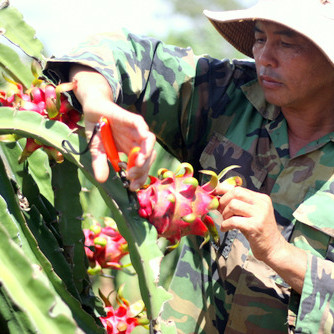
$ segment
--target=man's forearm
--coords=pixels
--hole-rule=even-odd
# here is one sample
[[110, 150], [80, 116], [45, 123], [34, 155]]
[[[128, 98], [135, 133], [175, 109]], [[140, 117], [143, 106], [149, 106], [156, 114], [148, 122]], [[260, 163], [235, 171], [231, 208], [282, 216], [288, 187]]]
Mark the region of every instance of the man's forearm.
[[69, 74], [70, 81], [74, 81], [78, 84], [74, 90], [76, 97], [81, 104], [84, 112], [88, 110], [91, 112], [85, 114], [89, 121], [96, 121], [98, 115], [93, 111], [101, 110], [97, 107], [99, 104], [103, 105], [107, 102], [109, 103], [113, 101], [113, 96], [111, 88], [107, 80], [99, 73], [93, 69], [79, 64], [76, 64], [71, 66]]
[[302, 292], [307, 265], [307, 253], [303, 250], [296, 247], [289, 243], [284, 240], [284, 246], [279, 248], [273, 255], [264, 262], [278, 273], [295, 291], [301, 294]]

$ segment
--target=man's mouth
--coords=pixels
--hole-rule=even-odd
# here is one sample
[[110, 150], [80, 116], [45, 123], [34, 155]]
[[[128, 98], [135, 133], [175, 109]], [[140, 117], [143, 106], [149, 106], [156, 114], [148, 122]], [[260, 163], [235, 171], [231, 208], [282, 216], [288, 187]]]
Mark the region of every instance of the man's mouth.
[[260, 81], [261, 85], [265, 88], [274, 89], [272, 88], [277, 88], [282, 86], [282, 83], [274, 78], [270, 76], [266, 75], [260, 75]]

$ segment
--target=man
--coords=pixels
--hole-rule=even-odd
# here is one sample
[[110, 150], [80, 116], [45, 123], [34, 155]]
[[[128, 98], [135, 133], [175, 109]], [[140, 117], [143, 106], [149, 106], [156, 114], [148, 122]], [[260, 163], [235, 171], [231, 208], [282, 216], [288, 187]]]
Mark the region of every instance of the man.
[[[112, 120], [112, 128], [119, 150], [127, 152], [137, 144], [143, 149], [129, 175], [132, 189], [136, 189], [144, 183], [154, 156], [155, 134], [164, 147], [180, 160], [191, 162], [197, 169], [211, 169], [217, 172], [234, 163], [242, 167], [234, 172], [243, 178], [244, 186], [228, 189], [221, 188], [217, 191], [221, 196], [219, 209], [223, 217], [221, 245], [218, 250], [208, 247], [199, 251], [196, 238], [189, 238], [184, 246], [170, 289], [174, 297], [164, 310], [163, 318], [175, 321], [179, 333], [334, 333], [334, 213], [334, 44], [332, 40], [334, 29], [334, 6], [331, 1], [311, 0], [261, 0], [254, 7], [244, 10], [219, 13], [205, 12], [218, 31], [233, 45], [256, 61], [222, 61], [206, 57], [195, 57], [190, 50], [167, 46], [158, 41], [129, 34], [114, 36], [112, 40], [106, 36], [98, 36], [80, 47], [70, 56], [54, 60], [48, 64], [47, 72], [64, 80], [74, 79], [78, 83], [75, 94], [84, 112], [88, 134], [102, 113]], [[100, 139], [96, 136], [91, 148], [96, 178], [102, 182], [108, 177], [108, 168]]]

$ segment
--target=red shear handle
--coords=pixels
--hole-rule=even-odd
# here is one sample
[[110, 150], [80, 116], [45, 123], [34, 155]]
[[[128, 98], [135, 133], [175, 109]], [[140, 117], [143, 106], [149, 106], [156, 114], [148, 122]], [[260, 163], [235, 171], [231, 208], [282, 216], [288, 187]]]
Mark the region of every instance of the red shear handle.
[[121, 162], [119, 156], [118, 151], [115, 144], [111, 129], [109, 120], [105, 117], [103, 115], [100, 119], [99, 124], [100, 132], [103, 145], [108, 158], [112, 165], [115, 171], [115, 172], [119, 172], [121, 170], [119, 164]]
[[[99, 126], [102, 142], [106, 153], [109, 160], [114, 168], [115, 172], [120, 172], [121, 169], [119, 164], [121, 161], [119, 157], [118, 151], [115, 144], [110, 125], [108, 118], [102, 116], [99, 122]], [[140, 147], [136, 146], [130, 152], [128, 157], [127, 170], [128, 170], [135, 165], [135, 162], [140, 151]]]
[[128, 159], [127, 166], [127, 170], [128, 170], [134, 166], [135, 166], [135, 162], [137, 158], [140, 151], [140, 147], [138, 146], [136, 146], [132, 148], [129, 154]]

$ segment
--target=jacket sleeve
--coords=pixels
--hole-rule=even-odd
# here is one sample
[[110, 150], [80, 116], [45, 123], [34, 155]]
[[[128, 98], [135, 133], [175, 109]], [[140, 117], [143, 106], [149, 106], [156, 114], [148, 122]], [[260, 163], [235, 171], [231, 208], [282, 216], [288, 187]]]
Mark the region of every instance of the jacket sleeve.
[[124, 30], [123, 32], [95, 35], [81, 44], [67, 55], [60, 58], [52, 58], [48, 60], [44, 73], [54, 81], [68, 81], [68, 71], [71, 63], [79, 63], [93, 68], [104, 76], [110, 84], [115, 102], [124, 108], [142, 114], [145, 119], [162, 144], [175, 156], [180, 160], [188, 159], [187, 149], [189, 138], [187, 137], [191, 107], [194, 100], [194, 84], [198, 57], [195, 56], [190, 48], [180, 48], [164, 44], [156, 39], [136, 36]]
[[328, 329], [331, 334], [334, 330], [333, 320], [334, 304], [334, 280], [333, 276], [334, 270], [334, 263], [328, 260], [323, 260], [313, 255], [309, 259], [309, 264], [303, 290], [299, 313], [299, 319], [301, 322], [305, 321], [310, 323], [304, 327], [307, 328], [312, 328], [315, 322], [320, 328], [315, 328], [316, 332], [326, 332]]
[[323, 186], [325, 188], [312, 193], [297, 209], [294, 213], [294, 217], [297, 218], [293, 242], [296, 246], [306, 250], [308, 253], [307, 269], [302, 292], [300, 298], [296, 322], [296, 333], [334, 333], [334, 227], [334, 216], [332, 213], [334, 205], [333, 188], [333, 182], [329, 182]]

